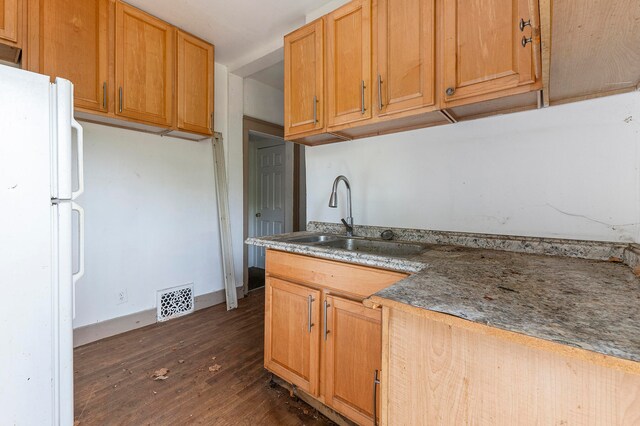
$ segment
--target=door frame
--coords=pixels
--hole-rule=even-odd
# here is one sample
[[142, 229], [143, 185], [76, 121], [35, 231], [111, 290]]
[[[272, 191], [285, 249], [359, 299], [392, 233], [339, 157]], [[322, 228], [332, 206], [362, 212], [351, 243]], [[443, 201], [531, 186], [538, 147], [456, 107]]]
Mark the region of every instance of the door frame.
[[[243, 242], [248, 238], [248, 230], [249, 198], [251, 195], [249, 192], [249, 172], [250, 168], [249, 159], [249, 138], [250, 132], [259, 133], [284, 139], [284, 127], [280, 125], [272, 123], [245, 115], [243, 118]], [[293, 170], [293, 204], [292, 227], [293, 231], [299, 231], [300, 205], [300, 146], [294, 143]], [[248, 294], [248, 249], [247, 244], [243, 244], [243, 291], [245, 295]]]
[[[260, 188], [259, 181], [260, 181], [259, 174], [260, 167], [258, 159], [258, 151], [263, 148], [281, 147], [284, 152], [284, 164], [283, 164], [285, 176], [289, 176], [291, 161], [287, 154], [287, 148], [284, 139], [277, 138], [257, 133], [250, 132], [250, 136], [263, 137], [265, 139], [254, 140], [249, 142], [249, 191], [247, 199], [249, 204], [247, 217], [248, 225], [248, 236], [255, 236], [257, 231], [255, 214], [257, 214]], [[292, 199], [285, 199], [283, 223], [284, 227], [284, 232], [290, 232], [292, 221]], [[256, 266], [256, 260], [255, 255], [260, 247], [252, 246], [248, 248], [248, 267]], [[292, 193], [292, 188], [287, 187], [291, 184], [285, 179], [284, 184], [283, 193]]]

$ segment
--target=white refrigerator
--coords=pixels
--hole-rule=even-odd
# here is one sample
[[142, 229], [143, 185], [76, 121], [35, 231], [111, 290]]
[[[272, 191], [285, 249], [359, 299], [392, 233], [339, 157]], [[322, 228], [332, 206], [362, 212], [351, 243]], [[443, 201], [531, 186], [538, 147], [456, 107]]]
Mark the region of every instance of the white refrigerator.
[[84, 212], [74, 201], [83, 191], [83, 128], [73, 119], [73, 85], [68, 81], [59, 78], [53, 85], [48, 77], [0, 65], [0, 425], [73, 425], [73, 373], [72, 328], [75, 286], [84, 272]]

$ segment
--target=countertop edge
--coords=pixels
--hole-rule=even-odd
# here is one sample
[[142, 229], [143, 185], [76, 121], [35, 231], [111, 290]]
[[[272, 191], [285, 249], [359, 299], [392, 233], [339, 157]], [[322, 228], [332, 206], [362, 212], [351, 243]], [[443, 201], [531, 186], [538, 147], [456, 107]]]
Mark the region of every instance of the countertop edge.
[[421, 272], [427, 265], [422, 262], [411, 260], [386, 256], [379, 256], [360, 253], [350, 253], [343, 251], [338, 251], [332, 248], [327, 248], [310, 245], [305, 245], [264, 239], [264, 237], [258, 238], [249, 238], [244, 242], [247, 244], [304, 255], [308, 255], [325, 259], [351, 263], [378, 268], [391, 270], [399, 272], [412, 273]]

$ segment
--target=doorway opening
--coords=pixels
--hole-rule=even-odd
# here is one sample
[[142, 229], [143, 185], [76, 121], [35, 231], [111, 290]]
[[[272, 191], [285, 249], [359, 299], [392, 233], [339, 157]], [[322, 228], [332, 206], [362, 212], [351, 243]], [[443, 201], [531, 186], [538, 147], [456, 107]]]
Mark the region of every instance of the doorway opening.
[[[244, 164], [245, 172], [244, 205], [245, 237], [258, 237], [298, 231], [306, 228], [306, 201], [304, 159], [304, 152], [301, 146], [283, 140], [283, 127], [250, 118], [244, 117]], [[265, 286], [265, 248], [245, 245], [244, 252], [244, 277], [243, 281], [245, 293]]]

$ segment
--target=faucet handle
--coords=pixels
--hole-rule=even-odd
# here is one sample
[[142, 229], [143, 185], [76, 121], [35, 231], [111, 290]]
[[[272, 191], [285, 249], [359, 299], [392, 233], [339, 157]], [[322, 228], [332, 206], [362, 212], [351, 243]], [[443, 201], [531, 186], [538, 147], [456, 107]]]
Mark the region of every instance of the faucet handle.
[[341, 220], [344, 225], [346, 228], [347, 233], [350, 237], [353, 233], [353, 225], [349, 224], [343, 217]]

